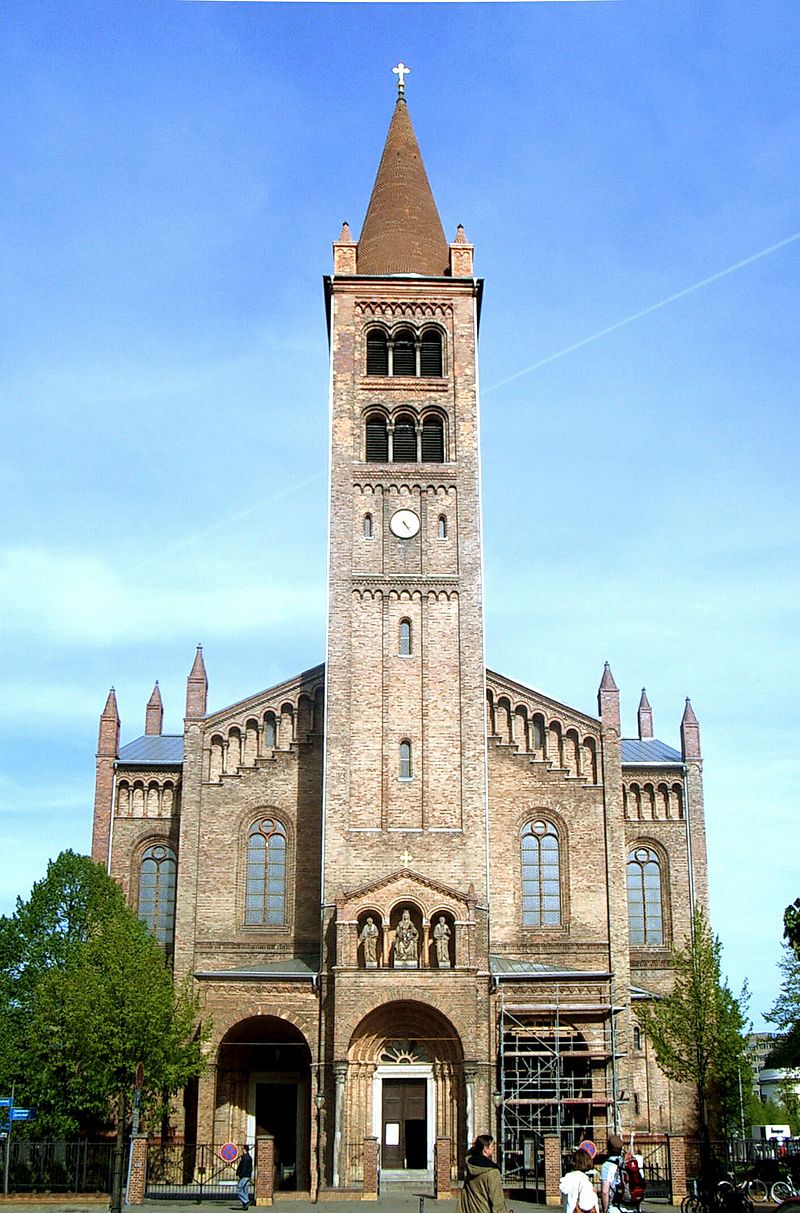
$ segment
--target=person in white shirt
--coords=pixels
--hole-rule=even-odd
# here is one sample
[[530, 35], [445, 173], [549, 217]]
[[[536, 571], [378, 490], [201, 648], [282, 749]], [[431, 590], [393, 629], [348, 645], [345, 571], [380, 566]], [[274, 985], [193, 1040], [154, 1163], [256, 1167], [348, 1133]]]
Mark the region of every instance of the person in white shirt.
[[560, 1182], [560, 1191], [563, 1197], [563, 1213], [598, 1213], [598, 1204], [597, 1195], [587, 1173], [592, 1169], [593, 1164], [592, 1159], [588, 1152], [580, 1148], [574, 1152], [572, 1160], [572, 1169], [563, 1176]]

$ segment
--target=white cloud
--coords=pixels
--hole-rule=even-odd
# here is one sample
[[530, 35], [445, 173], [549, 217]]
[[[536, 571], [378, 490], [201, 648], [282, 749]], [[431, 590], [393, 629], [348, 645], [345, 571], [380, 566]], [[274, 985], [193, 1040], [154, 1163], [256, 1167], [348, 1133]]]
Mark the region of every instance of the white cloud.
[[294, 575], [291, 584], [281, 584], [277, 579], [244, 581], [226, 577], [223, 566], [193, 570], [183, 577], [175, 570], [157, 577], [138, 569], [116, 568], [100, 557], [51, 551], [44, 548], [7, 549], [0, 563], [0, 595], [5, 603], [4, 627], [7, 637], [104, 647], [123, 642], [129, 644], [149, 640], [170, 641], [189, 632], [192, 637], [230, 636], [261, 632], [277, 624], [322, 620], [325, 603], [324, 589], [317, 580], [304, 587]]

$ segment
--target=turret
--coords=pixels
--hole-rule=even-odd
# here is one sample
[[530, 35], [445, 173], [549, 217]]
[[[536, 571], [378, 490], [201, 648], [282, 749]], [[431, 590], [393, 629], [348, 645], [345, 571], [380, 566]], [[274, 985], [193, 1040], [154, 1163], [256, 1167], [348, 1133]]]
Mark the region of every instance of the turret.
[[615, 730], [619, 735], [620, 727], [620, 710], [619, 691], [615, 682], [608, 662], [606, 662], [598, 691], [598, 709], [602, 724]]
[[115, 765], [119, 752], [120, 722], [115, 691], [113, 686], [109, 692], [104, 709], [100, 717], [96, 761], [96, 781], [92, 841], [92, 858], [99, 863], [107, 865], [113, 806]]
[[119, 748], [120, 723], [114, 686], [109, 692], [104, 709], [100, 717], [98, 739], [97, 758], [117, 758]]
[[161, 735], [163, 727], [163, 707], [158, 680], [155, 685], [146, 709], [145, 726], [145, 735]]
[[186, 707], [185, 715], [187, 720], [195, 720], [202, 719], [206, 712], [208, 683], [203, 658], [202, 645], [198, 645], [194, 662], [187, 680]]
[[687, 696], [681, 724], [681, 742], [682, 754], [684, 761], [691, 760], [701, 760], [701, 751], [699, 723], [692, 708], [690, 700]]
[[653, 717], [652, 710], [647, 697], [645, 688], [642, 688], [641, 696], [638, 709], [638, 734], [640, 740], [649, 740], [653, 739]]

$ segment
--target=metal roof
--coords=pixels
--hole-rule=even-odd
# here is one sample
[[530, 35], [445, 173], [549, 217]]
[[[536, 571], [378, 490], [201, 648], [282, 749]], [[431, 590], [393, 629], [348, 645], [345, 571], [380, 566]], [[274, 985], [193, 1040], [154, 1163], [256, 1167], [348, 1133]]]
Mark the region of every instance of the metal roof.
[[225, 970], [200, 970], [195, 973], [195, 977], [216, 980], [232, 979], [247, 980], [278, 980], [283, 979], [312, 980], [317, 977], [319, 970], [319, 958], [315, 956], [287, 958], [265, 964]]
[[154, 766], [160, 765], [169, 766], [181, 766], [183, 759], [183, 735], [144, 735], [120, 748], [118, 765]]
[[556, 966], [492, 954], [490, 958], [490, 971], [493, 976], [514, 976], [529, 977], [534, 976], [588, 978], [607, 977], [611, 975], [605, 971], [566, 969], [562, 966]]
[[656, 739], [621, 739], [621, 760], [623, 765], [682, 765], [683, 761], [681, 753], [668, 745]]

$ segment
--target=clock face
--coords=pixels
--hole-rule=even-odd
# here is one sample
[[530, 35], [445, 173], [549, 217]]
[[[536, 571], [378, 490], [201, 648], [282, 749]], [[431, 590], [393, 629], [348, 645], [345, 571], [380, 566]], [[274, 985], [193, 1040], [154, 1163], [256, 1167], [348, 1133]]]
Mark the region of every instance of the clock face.
[[411, 509], [399, 509], [392, 516], [389, 523], [390, 530], [398, 538], [406, 539], [414, 537], [419, 530], [420, 522], [418, 515]]

